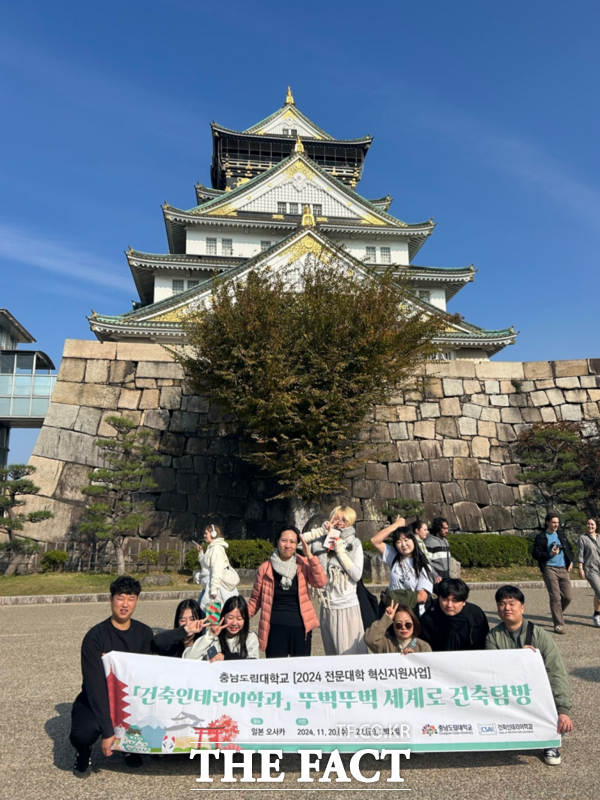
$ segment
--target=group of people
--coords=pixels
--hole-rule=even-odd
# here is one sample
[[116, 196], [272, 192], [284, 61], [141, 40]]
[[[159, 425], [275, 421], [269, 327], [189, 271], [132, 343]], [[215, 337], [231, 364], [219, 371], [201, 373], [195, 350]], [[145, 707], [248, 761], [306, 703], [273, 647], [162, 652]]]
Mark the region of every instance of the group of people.
[[[329, 520], [302, 535], [293, 524], [280, 529], [272, 556], [259, 567], [248, 603], [237, 591], [239, 579], [227, 556], [227, 542], [218, 526], [207, 526], [204, 536], [206, 548], [198, 543], [200, 570], [199, 579], [204, 588], [199, 600], [183, 600], [177, 608], [173, 628], [154, 635], [151, 629], [131, 618], [141, 589], [137, 580], [123, 575], [111, 584], [111, 617], [90, 630], [82, 643], [83, 687], [72, 708], [71, 742], [77, 751], [75, 775], [83, 778], [91, 773], [91, 745], [101, 736], [103, 755], [111, 756], [114, 735], [101, 656], [112, 650], [210, 661], [259, 658], [261, 649], [267, 658], [310, 657], [312, 631], [320, 625], [325, 655], [354, 655], [368, 653], [411, 653], [530, 648], [541, 651], [558, 713], [558, 733], [572, 731], [570, 690], [564, 663], [553, 638], [542, 628], [525, 619], [525, 598], [518, 587], [502, 586], [495, 597], [500, 624], [491, 631], [484, 610], [468, 602], [469, 587], [463, 580], [451, 577], [447, 519], [437, 518], [429, 531], [426, 523], [417, 521], [409, 528], [400, 517], [370, 539], [381, 560], [391, 568], [389, 585], [377, 602], [362, 583], [364, 552], [354, 528], [356, 516], [351, 507], [335, 507]], [[562, 612], [571, 600], [563, 578], [573, 563], [573, 554], [555, 515], [548, 515], [546, 530], [537, 536], [534, 547], [550, 596], [556, 633], [564, 632]], [[600, 617], [600, 544], [593, 519], [577, 551], [581, 575], [587, 578], [595, 591], [594, 620]], [[547, 764], [560, 764], [559, 749], [549, 749], [543, 755]], [[320, 621], [313, 605], [309, 586], [320, 594]], [[250, 618], [260, 611], [258, 637], [250, 628]], [[140, 764], [142, 757], [132, 754], [125, 757], [132, 767]]]

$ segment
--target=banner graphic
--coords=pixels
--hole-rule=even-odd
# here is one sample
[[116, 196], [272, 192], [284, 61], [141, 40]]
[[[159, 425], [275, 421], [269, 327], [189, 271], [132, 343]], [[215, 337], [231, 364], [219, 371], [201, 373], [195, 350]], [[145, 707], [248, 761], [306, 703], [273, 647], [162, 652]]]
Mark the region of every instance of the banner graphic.
[[401, 655], [396, 654], [207, 662], [112, 652], [103, 656], [112, 718], [117, 738], [115, 749], [141, 753], [182, 753], [194, 748], [221, 749], [279, 749], [292, 752], [307, 748], [353, 752], [372, 746], [419, 751], [494, 750], [560, 747], [555, 706], [541, 655], [531, 650], [513, 650]]

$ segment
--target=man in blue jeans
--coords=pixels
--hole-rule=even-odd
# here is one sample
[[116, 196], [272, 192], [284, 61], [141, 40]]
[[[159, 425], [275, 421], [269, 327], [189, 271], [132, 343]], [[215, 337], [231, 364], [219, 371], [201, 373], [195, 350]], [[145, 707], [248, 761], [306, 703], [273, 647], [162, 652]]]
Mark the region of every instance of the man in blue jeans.
[[572, 600], [572, 592], [569, 574], [574, 560], [572, 548], [563, 531], [559, 531], [559, 519], [556, 514], [550, 513], [545, 517], [546, 530], [537, 534], [534, 543], [532, 555], [538, 562], [549, 595], [551, 612], [554, 625], [554, 633], [559, 634], [565, 634], [563, 613]]

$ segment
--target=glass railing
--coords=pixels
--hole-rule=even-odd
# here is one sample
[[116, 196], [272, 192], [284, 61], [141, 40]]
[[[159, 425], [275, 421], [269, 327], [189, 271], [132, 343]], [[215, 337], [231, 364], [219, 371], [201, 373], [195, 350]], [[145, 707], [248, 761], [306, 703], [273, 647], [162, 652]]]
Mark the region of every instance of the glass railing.
[[53, 367], [52, 363], [45, 354], [38, 352], [5, 352], [0, 352], [0, 418], [13, 417], [44, 417], [47, 412], [50, 400], [56, 381], [56, 376], [51, 374]]

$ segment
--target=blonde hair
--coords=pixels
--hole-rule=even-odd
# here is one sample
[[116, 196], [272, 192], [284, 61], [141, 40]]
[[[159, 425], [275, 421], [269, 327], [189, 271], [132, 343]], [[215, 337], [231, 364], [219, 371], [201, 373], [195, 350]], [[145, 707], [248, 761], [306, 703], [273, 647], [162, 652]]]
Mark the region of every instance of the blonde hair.
[[334, 508], [330, 515], [330, 522], [337, 514], [341, 514], [346, 518], [349, 527], [354, 526], [356, 519], [356, 512], [350, 507], [346, 507], [341, 505]]
[[215, 524], [211, 523], [207, 525], [206, 524], [205, 531], [210, 533], [213, 529], [214, 527], [214, 530], [217, 534], [217, 538], [224, 538], [224, 534], [219, 526]]

